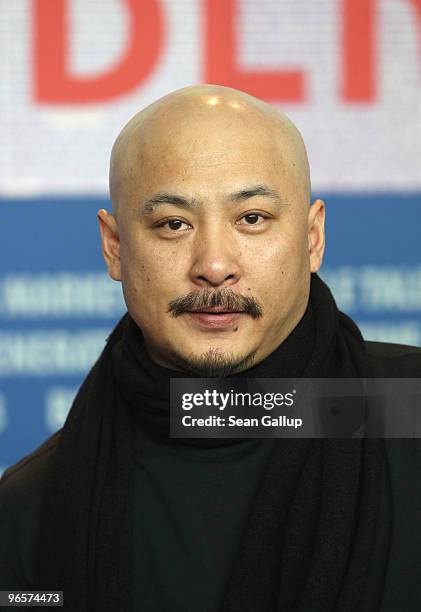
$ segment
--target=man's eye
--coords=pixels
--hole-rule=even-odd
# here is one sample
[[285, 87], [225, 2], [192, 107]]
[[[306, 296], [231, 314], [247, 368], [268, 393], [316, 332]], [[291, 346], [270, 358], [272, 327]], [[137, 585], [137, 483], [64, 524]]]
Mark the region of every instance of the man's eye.
[[171, 230], [176, 231], [182, 229], [183, 224], [184, 226], [191, 227], [187, 223], [179, 219], [170, 219], [159, 224], [157, 227], [166, 227]]
[[261, 225], [258, 221], [259, 217], [263, 219], [267, 218], [265, 217], [261, 214], [255, 213], [249, 213], [240, 219], [240, 221], [246, 220], [248, 222], [244, 223], [240, 223], [242, 224], [249, 225]]

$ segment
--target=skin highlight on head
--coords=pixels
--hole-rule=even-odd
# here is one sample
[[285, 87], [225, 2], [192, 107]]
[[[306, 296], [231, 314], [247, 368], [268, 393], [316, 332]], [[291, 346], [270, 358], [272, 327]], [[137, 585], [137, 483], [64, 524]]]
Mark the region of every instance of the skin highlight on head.
[[[121, 280], [128, 310], [142, 331], [150, 357], [161, 365], [203, 376], [228, 376], [258, 363], [278, 347], [302, 318], [308, 301], [310, 273], [319, 270], [324, 252], [324, 203], [317, 199], [310, 207], [310, 175], [305, 147], [299, 131], [287, 117], [269, 105], [243, 92], [220, 86], [202, 85], [178, 90], [155, 102], [133, 117], [119, 134], [112, 151], [110, 169], [110, 186], [113, 214], [98, 211], [103, 251], [111, 278]], [[240, 312], [233, 324], [215, 328], [200, 321], [197, 311], [216, 307]]]

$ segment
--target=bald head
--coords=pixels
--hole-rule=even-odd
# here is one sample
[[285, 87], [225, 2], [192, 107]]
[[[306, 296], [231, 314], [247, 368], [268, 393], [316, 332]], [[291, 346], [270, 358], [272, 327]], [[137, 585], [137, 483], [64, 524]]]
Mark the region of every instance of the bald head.
[[256, 157], [256, 147], [260, 147], [263, 155], [258, 159], [265, 163], [270, 161], [282, 171], [282, 175], [292, 182], [299, 201], [309, 204], [310, 194], [310, 174], [305, 146], [299, 131], [287, 116], [266, 103], [246, 93], [227, 87], [212, 85], [199, 85], [179, 89], [159, 99], [135, 115], [125, 126], [116, 139], [111, 153], [109, 184], [114, 213], [119, 216], [126, 205], [130, 204], [139, 188], [148, 183], [148, 177], [151, 172], [171, 167], [172, 162], [177, 163], [178, 167], [192, 164], [207, 165], [221, 165], [221, 171], [225, 172], [230, 163], [246, 163], [248, 151]]

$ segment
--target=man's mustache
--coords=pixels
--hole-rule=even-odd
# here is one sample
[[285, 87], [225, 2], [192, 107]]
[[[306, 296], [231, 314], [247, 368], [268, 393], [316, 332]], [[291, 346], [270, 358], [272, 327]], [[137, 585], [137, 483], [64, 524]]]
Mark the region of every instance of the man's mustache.
[[171, 313], [173, 317], [178, 317], [184, 313], [196, 310], [204, 311], [208, 308], [218, 307], [226, 309], [245, 313], [256, 319], [261, 317], [263, 313], [263, 309], [257, 300], [251, 296], [244, 296], [237, 294], [228, 288], [224, 288], [217, 290], [213, 290], [208, 288], [201, 292], [193, 292], [175, 299], [170, 302], [167, 312]]

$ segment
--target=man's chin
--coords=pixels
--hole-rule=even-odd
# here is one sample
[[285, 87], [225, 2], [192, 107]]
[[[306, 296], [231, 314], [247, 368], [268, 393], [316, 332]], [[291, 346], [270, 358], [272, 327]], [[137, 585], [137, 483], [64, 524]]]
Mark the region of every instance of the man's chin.
[[213, 377], [229, 377], [241, 371], [249, 368], [253, 365], [255, 358], [256, 350], [242, 355], [237, 355], [231, 352], [224, 351], [220, 349], [210, 348], [201, 353], [191, 353], [184, 355], [175, 350], [172, 351], [172, 360], [184, 371], [192, 375], [204, 378]]

